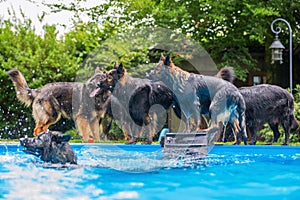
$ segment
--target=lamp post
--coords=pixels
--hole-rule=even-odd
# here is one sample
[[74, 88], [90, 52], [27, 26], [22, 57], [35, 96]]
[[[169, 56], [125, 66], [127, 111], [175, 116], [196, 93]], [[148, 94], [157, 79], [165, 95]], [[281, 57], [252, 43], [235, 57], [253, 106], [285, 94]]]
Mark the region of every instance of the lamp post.
[[290, 41], [289, 45], [290, 63], [290, 93], [292, 94], [292, 54], [292, 30], [290, 24], [285, 19], [281, 18], [276, 18], [271, 24], [271, 29], [274, 34], [275, 32], [275, 38], [273, 42], [269, 48], [272, 50], [272, 65], [275, 61], [279, 61], [281, 65], [283, 63], [282, 54], [284, 47], [281, 43], [278, 38], [278, 34], [281, 32], [281, 28], [277, 26], [275, 31], [273, 27], [275, 25], [273, 24], [279, 21], [286, 23], [289, 29], [289, 41]]

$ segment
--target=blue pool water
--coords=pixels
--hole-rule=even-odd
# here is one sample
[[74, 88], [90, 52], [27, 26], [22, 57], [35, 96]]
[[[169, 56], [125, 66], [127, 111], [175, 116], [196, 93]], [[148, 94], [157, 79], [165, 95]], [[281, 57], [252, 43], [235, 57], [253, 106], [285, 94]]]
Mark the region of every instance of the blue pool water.
[[300, 195], [300, 147], [270, 146], [215, 146], [204, 160], [165, 159], [160, 145], [123, 145], [71, 144], [77, 155], [78, 166], [67, 165], [69, 166], [53, 165], [41, 162], [38, 158], [26, 154], [20, 151], [18, 145], [8, 145], [0, 144], [0, 199], [184, 199], [272, 199], [299, 199]]

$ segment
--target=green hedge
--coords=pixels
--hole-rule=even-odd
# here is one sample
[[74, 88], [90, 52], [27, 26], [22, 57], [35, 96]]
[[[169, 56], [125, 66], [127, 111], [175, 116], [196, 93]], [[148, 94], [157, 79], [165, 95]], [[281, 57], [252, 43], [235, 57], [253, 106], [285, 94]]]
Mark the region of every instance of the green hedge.
[[[3, 119], [0, 123], [0, 138], [18, 138], [24, 135], [32, 136], [34, 125], [34, 121], [31, 115], [31, 107], [27, 108], [17, 101], [15, 92], [13, 85], [6, 72], [13, 68], [19, 69], [24, 75], [30, 88], [38, 88], [48, 83], [54, 82], [75, 81], [77, 73], [88, 53], [98, 46], [100, 41], [94, 38], [105, 38], [105, 34], [96, 25], [88, 24], [77, 24], [73, 31], [69, 32], [63, 38], [58, 39], [57, 31], [55, 26], [45, 26], [43, 36], [36, 35], [29, 19], [24, 22], [14, 22], [7, 20], [5, 21], [0, 21], [0, 82], [1, 86], [0, 107], [0, 119]], [[63, 120], [53, 128], [60, 130], [65, 130], [73, 127], [72, 122]]]
[[[106, 39], [114, 36], [117, 32], [117, 27], [107, 24], [100, 29], [96, 24], [90, 23], [78, 23], [74, 26], [73, 30], [67, 33], [63, 37], [59, 38], [55, 26], [45, 26], [43, 35], [41, 36], [36, 34], [30, 20], [24, 20], [24, 22], [4, 21], [0, 21], [0, 84], [1, 88], [0, 105], [0, 138], [5, 139], [11, 139], [18, 138], [25, 135], [32, 136], [34, 125], [35, 124], [31, 115], [31, 107], [27, 108], [17, 101], [15, 92], [13, 85], [6, 72], [13, 68], [19, 69], [24, 75], [28, 83], [30, 88], [37, 88], [51, 82], [75, 81], [79, 71], [89, 58], [94, 67], [99, 67], [106, 70], [112, 67], [111, 63], [116, 60], [124, 62], [127, 69], [135, 67], [135, 70], [130, 70], [139, 75], [143, 74], [149, 65], [140, 65], [149, 62], [147, 51], [144, 47], [138, 48], [139, 45], [133, 45], [129, 43]], [[60, 122], [51, 127], [51, 129], [71, 132], [75, 139], [78, 135], [72, 121], [62, 120]], [[298, 120], [300, 120], [300, 86], [297, 84], [295, 96], [295, 113]], [[267, 142], [270, 141], [273, 134], [267, 125], [260, 131], [259, 138]], [[109, 137], [115, 139], [123, 139], [122, 132], [114, 121], [114, 123]], [[291, 142], [299, 142], [298, 132], [291, 134]], [[95, 50], [99, 51], [99, 46], [102, 46], [101, 53], [93, 54]], [[283, 142], [283, 133], [279, 139]], [[143, 67], [137, 69], [138, 64]]]
[[[36, 34], [32, 25], [30, 19], [18, 20], [0, 20], [0, 83], [1, 87], [0, 106], [0, 138], [5, 139], [14, 139], [19, 138], [25, 135], [32, 136], [35, 123], [31, 114], [32, 112], [31, 107], [27, 108], [16, 99], [16, 94], [12, 83], [7, 73], [10, 69], [15, 68], [19, 69], [24, 75], [30, 88], [38, 88], [48, 83], [55, 82], [82, 81], [87, 80], [87, 76], [81, 77], [83, 71], [89, 70], [89, 75], [94, 72], [95, 67], [99, 67], [104, 70], [111, 69], [114, 61], [125, 63], [127, 70], [139, 63], [148, 61], [148, 56], [146, 51], [125, 43], [120, 40], [114, 44], [115, 38], [112, 37], [118, 32], [117, 27], [107, 23], [100, 27], [94, 23], [88, 23], [76, 22], [73, 29], [59, 38], [58, 33], [55, 26], [44, 25], [44, 32], [42, 36]], [[78, 133], [74, 127], [74, 122], [63, 119], [49, 128], [56, 130], [72, 133], [74, 138], [78, 138]], [[123, 139], [122, 133], [114, 121], [109, 137], [116, 139]], [[143, 67], [141, 74], [146, 70]], [[109, 40], [106, 38], [114, 38]]]

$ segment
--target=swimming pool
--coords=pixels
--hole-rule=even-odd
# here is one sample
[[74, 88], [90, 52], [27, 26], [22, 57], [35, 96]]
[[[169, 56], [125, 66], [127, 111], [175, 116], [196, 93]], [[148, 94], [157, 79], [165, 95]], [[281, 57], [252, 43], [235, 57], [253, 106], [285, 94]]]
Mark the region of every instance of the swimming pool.
[[77, 155], [79, 165], [63, 167], [59, 165], [43, 164], [39, 159], [21, 152], [16, 144], [10, 145], [0, 144], [0, 199], [183, 199], [251, 199], [255, 198], [272, 199], [298, 199], [300, 195], [300, 147], [274, 146], [216, 146], [211, 150], [206, 159], [195, 160], [177, 159], [165, 159], [160, 145], [134, 145], [82, 144], [71, 144]]

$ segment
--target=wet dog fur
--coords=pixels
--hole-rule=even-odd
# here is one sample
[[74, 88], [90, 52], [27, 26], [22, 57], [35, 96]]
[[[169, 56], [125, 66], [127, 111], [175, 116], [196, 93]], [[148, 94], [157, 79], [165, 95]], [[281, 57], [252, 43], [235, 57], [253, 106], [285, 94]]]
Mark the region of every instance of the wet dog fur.
[[[201, 116], [208, 116], [211, 122], [207, 130], [215, 132], [216, 129], [219, 130], [218, 123], [226, 124], [231, 123], [235, 125], [235, 131], [238, 132], [238, 138], [237, 143], [239, 143], [242, 136], [245, 145], [247, 142], [245, 112], [246, 108], [244, 100], [238, 89], [234, 85], [229, 82], [217, 77], [205, 76], [187, 72], [174, 65], [174, 64], [168, 55], [167, 57], [162, 56], [159, 62], [155, 68], [151, 73], [150, 79], [163, 81], [168, 86], [175, 89], [172, 90], [178, 98], [182, 112], [185, 113], [187, 121], [187, 132], [193, 132], [201, 130]], [[215, 140], [213, 137], [211, 140]]]
[[150, 144], [152, 143], [153, 137], [159, 130], [158, 120], [161, 113], [155, 111], [151, 111], [152, 105], [159, 105], [163, 107], [163, 112], [172, 106], [177, 116], [181, 115], [179, 106], [174, 99], [174, 97], [170, 89], [165, 86], [163, 82], [153, 82], [147, 79], [134, 78], [128, 75], [127, 71], [122, 64], [119, 65], [115, 64], [114, 68], [106, 73], [106, 77], [104, 79], [100, 80], [98, 86], [104, 91], [111, 91], [114, 105], [110, 106], [116, 109], [112, 117], [120, 119], [131, 138], [128, 143], [136, 143], [139, 138], [146, 137], [145, 143]]
[[99, 121], [106, 115], [106, 101], [110, 95], [107, 93], [101, 93], [94, 81], [100, 76], [103, 76], [103, 72], [96, 70], [95, 74], [85, 83], [67, 82], [61, 82], [49, 83], [38, 89], [33, 89], [29, 88], [23, 75], [18, 69], [13, 69], [7, 72], [15, 87], [15, 89], [18, 100], [28, 106], [32, 105], [32, 114], [36, 124], [34, 131], [34, 136], [36, 136], [40, 133], [47, 131], [50, 125], [54, 124], [61, 119], [61, 117], [74, 120], [77, 129], [84, 140], [100, 140], [99, 131]]
[[257, 132], [259, 127], [265, 123], [268, 123], [273, 132], [274, 136], [272, 142], [277, 142], [280, 135], [278, 128], [281, 124], [285, 132], [285, 138], [284, 145], [289, 145], [289, 140], [290, 132], [294, 132], [299, 126], [299, 124], [295, 117], [294, 112], [294, 99], [292, 95], [284, 89], [278, 86], [266, 84], [261, 84], [255, 86], [247, 87], [243, 87], [239, 88], [240, 92], [245, 100], [246, 106], [246, 126], [249, 131], [252, 138], [250, 144], [256, 144], [257, 138]]
[[54, 131], [46, 131], [48, 132], [43, 132], [38, 135], [38, 136], [31, 138], [21, 138], [20, 140], [20, 144], [23, 148], [23, 152], [34, 155], [38, 157], [43, 161], [45, 162], [65, 164], [68, 163], [73, 164], [77, 164], [77, 159], [75, 154], [68, 142], [71, 138], [71, 136]]

